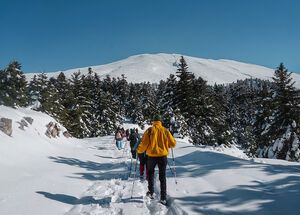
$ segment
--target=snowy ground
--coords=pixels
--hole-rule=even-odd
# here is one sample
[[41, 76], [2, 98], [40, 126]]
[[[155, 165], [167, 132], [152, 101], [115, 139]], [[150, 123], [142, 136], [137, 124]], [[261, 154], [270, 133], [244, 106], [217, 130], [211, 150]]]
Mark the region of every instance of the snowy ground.
[[[176, 161], [177, 185], [169, 168], [167, 172], [167, 185], [171, 206], [167, 208], [157, 203], [158, 197], [154, 200], [150, 200], [144, 197], [147, 190], [147, 183], [134, 180], [133, 173], [129, 178], [130, 155], [127, 144], [126, 150], [118, 151], [115, 146], [112, 136], [81, 140], [61, 138], [53, 139], [44, 136], [42, 123], [47, 123], [50, 118], [46, 115], [23, 109], [19, 110], [10, 110], [0, 106], [0, 116], [9, 115], [16, 121], [21, 117], [30, 115], [35, 119], [34, 123], [24, 131], [15, 129], [12, 138], [0, 132], [0, 214], [16, 215], [21, 214], [89, 214], [93, 215], [100, 214], [210, 214], [214, 215], [221, 214], [285, 214], [294, 215], [299, 214], [300, 184], [300, 164], [277, 160], [257, 159], [248, 159], [237, 149], [210, 149], [196, 148], [180, 139], [174, 151]], [[159, 181], [156, 180], [156, 196], [159, 196]], [[133, 183], [135, 188], [131, 194]], [[171, 158], [169, 164], [173, 165]]]

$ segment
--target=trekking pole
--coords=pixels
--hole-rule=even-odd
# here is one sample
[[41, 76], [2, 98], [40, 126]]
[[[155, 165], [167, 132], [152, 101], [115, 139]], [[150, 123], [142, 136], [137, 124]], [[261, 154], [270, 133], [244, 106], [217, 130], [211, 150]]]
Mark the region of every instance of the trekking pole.
[[133, 161], [133, 157], [131, 155], [131, 161], [130, 165], [128, 179], [131, 175], [132, 165]]
[[131, 199], [132, 199], [134, 187], [135, 182], [136, 178], [137, 173], [136, 175], [138, 161], [138, 157], [137, 156], [136, 161], [135, 167], [134, 178], [131, 192]]
[[176, 185], [177, 183], [177, 181], [176, 176], [174, 171], [171, 167], [168, 161], [167, 163], [169, 168], [174, 178], [175, 182]]
[[169, 168], [174, 178], [174, 173], [168, 161], [167, 163]]
[[124, 156], [124, 155], [128, 141], [126, 141], [124, 147], [122, 155], [122, 159]]
[[175, 184], [177, 184], [176, 174], [175, 161], [174, 155], [173, 148], [171, 148], [172, 155], [173, 165], [173, 173], [175, 181]]

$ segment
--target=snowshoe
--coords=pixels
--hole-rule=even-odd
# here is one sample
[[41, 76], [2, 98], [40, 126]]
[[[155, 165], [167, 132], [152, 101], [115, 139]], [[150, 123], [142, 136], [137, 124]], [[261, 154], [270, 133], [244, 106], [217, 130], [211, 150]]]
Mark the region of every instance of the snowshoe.
[[141, 176], [139, 177], [140, 181], [140, 182], [144, 182], [145, 180], [143, 176]]
[[160, 200], [160, 203], [163, 205], [167, 206], [167, 200]]
[[154, 196], [153, 195], [149, 190], [146, 194], [146, 196], [150, 198], [150, 199], [154, 199]]

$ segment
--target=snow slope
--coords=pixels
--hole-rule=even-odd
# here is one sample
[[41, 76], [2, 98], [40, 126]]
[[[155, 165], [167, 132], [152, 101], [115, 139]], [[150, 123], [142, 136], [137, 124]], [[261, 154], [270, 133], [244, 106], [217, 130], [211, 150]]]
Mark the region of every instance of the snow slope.
[[[129, 57], [129, 58], [105, 65], [95, 66], [90, 66], [94, 72], [96, 72], [99, 76], [103, 78], [107, 75], [114, 77], [120, 77], [123, 73], [125, 76], [129, 82], [141, 82], [148, 81], [152, 83], [157, 83], [161, 80], [167, 79], [171, 73], [175, 74], [177, 70], [177, 65], [181, 56], [178, 54], [167, 54], [161, 53], [159, 54], [143, 54]], [[252, 78], [269, 79], [273, 76], [274, 70], [266, 67], [229, 60], [220, 60], [206, 59], [187, 56], [184, 56], [189, 67], [189, 71], [193, 73], [198, 77], [200, 76], [204, 79], [208, 81], [209, 84], [215, 84], [230, 83], [248, 78]], [[79, 68], [63, 71], [67, 77], [71, 77], [72, 74], [79, 71], [86, 75], [88, 71], [88, 67]], [[300, 88], [300, 75], [294, 72], [293, 77], [296, 82], [296, 87]], [[48, 77], [57, 76], [60, 72], [47, 73]], [[29, 80], [34, 74], [26, 74]], [[279, 65], [274, 65], [275, 67]]]
[[[236, 148], [229, 149], [223, 148], [197, 148], [179, 139], [177, 146], [174, 150], [177, 179], [177, 185], [169, 168], [167, 172], [167, 186], [171, 206], [167, 208], [157, 203], [157, 200], [150, 200], [144, 197], [147, 190], [147, 183], [134, 180], [134, 172], [129, 177], [130, 153], [127, 143], [125, 150], [118, 151], [115, 146], [113, 136], [79, 140], [73, 138], [69, 139], [62, 137], [54, 139], [50, 139], [44, 135], [45, 124], [52, 118], [44, 114], [25, 109], [13, 109], [0, 106], [0, 117], [13, 118], [14, 131], [11, 138], [0, 132], [0, 214], [19, 215], [46, 214], [92, 214], [128, 214], [132, 215], [147, 214], [210, 214], [214, 215], [225, 214], [255, 214], [268, 215], [284, 214], [299, 215], [300, 183], [300, 164], [284, 161], [267, 159], [249, 159]], [[24, 131], [18, 129], [18, 122], [24, 115], [34, 117], [34, 123]], [[159, 197], [159, 186], [158, 177], [156, 176], [155, 193]], [[125, 124], [125, 128], [134, 126]], [[133, 183], [135, 188], [131, 194]], [[171, 158], [169, 164], [173, 166]]]

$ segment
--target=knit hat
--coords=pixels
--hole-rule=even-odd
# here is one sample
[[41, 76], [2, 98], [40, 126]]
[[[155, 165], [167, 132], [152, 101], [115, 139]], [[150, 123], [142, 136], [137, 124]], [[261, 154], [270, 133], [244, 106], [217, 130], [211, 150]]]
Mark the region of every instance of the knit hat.
[[153, 117], [152, 121], [161, 121], [162, 119], [161, 115], [157, 114], [156, 113]]

